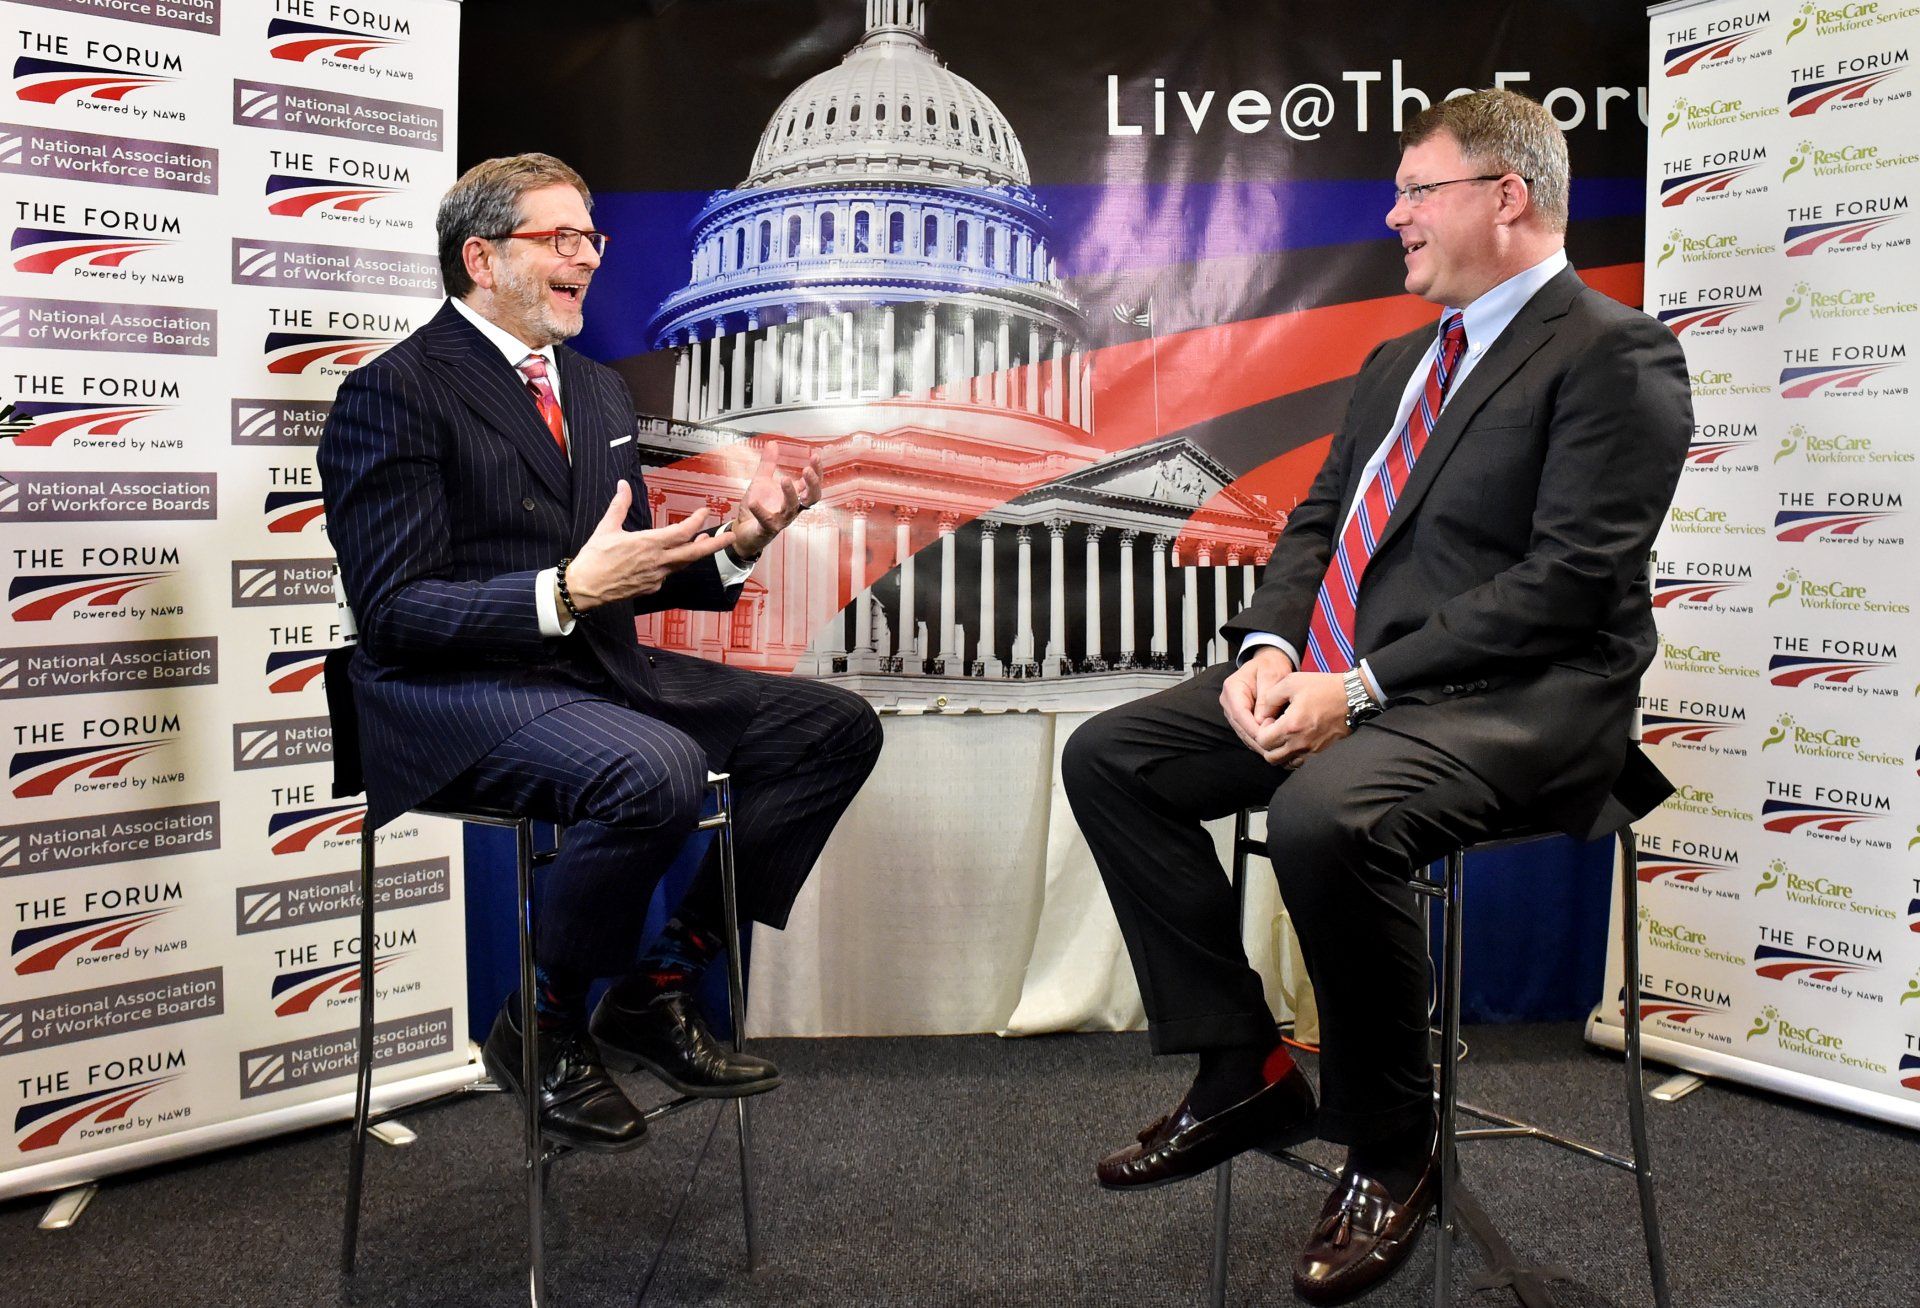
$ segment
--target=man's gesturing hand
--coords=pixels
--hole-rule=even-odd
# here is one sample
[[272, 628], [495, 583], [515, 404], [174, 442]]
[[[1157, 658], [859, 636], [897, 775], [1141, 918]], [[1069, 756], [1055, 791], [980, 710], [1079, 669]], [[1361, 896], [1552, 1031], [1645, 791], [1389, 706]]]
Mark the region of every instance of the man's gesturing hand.
[[629, 533], [623, 526], [631, 506], [632, 492], [628, 481], [621, 479], [609, 507], [592, 534], [569, 564], [565, 581], [576, 608], [585, 611], [603, 604], [657, 591], [671, 574], [698, 560], [714, 554], [731, 542], [733, 535], [728, 529], [702, 538], [698, 534], [706, 524], [707, 511], [703, 506], [680, 523]]
[[770, 444], [763, 448], [757, 468], [747, 486], [731, 523], [735, 554], [744, 559], [753, 559], [803, 511], [821, 498], [822, 486], [819, 458], [815, 454], [795, 477], [784, 476], [780, 471], [776, 452]]
[[1228, 722], [1242, 742], [1269, 762], [1277, 762], [1282, 752], [1278, 742], [1268, 743], [1273, 724], [1288, 701], [1281, 684], [1294, 672], [1293, 663], [1284, 652], [1274, 645], [1257, 648], [1241, 666], [1228, 676], [1222, 688], [1220, 699]]

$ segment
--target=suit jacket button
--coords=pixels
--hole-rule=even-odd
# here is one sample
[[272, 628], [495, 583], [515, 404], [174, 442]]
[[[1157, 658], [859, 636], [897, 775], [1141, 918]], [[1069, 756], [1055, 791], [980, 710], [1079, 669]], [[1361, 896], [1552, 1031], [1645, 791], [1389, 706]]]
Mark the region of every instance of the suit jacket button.
[[535, 502], [530, 496], [522, 499], [522, 503], [523, 510], [531, 512], [536, 508]]

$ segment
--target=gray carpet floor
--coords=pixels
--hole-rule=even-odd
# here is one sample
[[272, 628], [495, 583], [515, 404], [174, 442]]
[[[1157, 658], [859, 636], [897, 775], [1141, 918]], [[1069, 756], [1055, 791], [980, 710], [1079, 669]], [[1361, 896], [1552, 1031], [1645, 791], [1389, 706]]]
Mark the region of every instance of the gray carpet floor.
[[[660, 1123], [645, 1149], [618, 1158], [574, 1156], [556, 1164], [548, 1212], [549, 1292], [555, 1305], [1191, 1305], [1204, 1301], [1213, 1185], [1201, 1180], [1132, 1196], [1103, 1193], [1092, 1183], [1091, 1162], [1171, 1104], [1184, 1087], [1189, 1059], [1151, 1060], [1143, 1036], [1082, 1035], [1009, 1042], [988, 1037], [763, 1042], [788, 1082], [754, 1107], [764, 1267], [745, 1272], [732, 1118], [703, 1107]], [[479, 1096], [411, 1118], [421, 1138], [405, 1150], [372, 1145], [360, 1273], [349, 1285], [336, 1270], [346, 1145], [342, 1129], [320, 1130], [110, 1181], [74, 1231], [37, 1233], [38, 1201], [0, 1204], [7, 1308], [366, 1305], [520, 1305], [526, 1301], [517, 1119], [506, 1096]], [[1677, 1304], [1700, 1308], [1907, 1308], [1920, 1302], [1920, 1156], [1912, 1133], [1718, 1082], [1651, 1114]], [[1467, 1177], [1522, 1253], [1573, 1272], [1555, 1291], [1563, 1308], [1622, 1308], [1651, 1302], [1631, 1178], [1531, 1142], [1484, 1142], [1466, 1156]], [[1620, 1059], [1583, 1048], [1572, 1025], [1470, 1029], [1463, 1095], [1624, 1148]], [[1289, 1304], [1289, 1264], [1322, 1198], [1310, 1179], [1257, 1156], [1238, 1165], [1230, 1303]], [[1406, 1270], [1362, 1302], [1380, 1308], [1429, 1302], [1431, 1229]], [[1466, 1293], [1476, 1260], [1463, 1250], [1455, 1276], [1461, 1304], [1511, 1304], [1504, 1292]], [[690, 1192], [685, 1179], [704, 1143], [706, 1156]]]

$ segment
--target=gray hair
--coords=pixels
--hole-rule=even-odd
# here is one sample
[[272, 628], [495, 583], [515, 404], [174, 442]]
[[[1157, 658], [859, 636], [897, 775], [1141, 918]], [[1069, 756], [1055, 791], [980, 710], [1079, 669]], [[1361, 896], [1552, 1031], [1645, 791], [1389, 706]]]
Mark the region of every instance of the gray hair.
[[1515, 173], [1527, 180], [1532, 204], [1550, 230], [1564, 232], [1568, 223], [1570, 175], [1566, 138], [1552, 116], [1540, 103], [1510, 90], [1489, 88], [1434, 104], [1407, 121], [1399, 140], [1403, 151], [1444, 132], [1454, 140], [1467, 160], [1488, 172]]
[[591, 213], [592, 194], [579, 173], [558, 158], [541, 152], [485, 160], [468, 169], [441, 199], [436, 218], [439, 260], [446, 294], [463, 299], [475, 286], [465, 270], [463, 248], [468, 237], [494, 238], [516, 229], [520, 220], [520, 199], [525, 193], [558, 184], [572, 185], [580, 194]]

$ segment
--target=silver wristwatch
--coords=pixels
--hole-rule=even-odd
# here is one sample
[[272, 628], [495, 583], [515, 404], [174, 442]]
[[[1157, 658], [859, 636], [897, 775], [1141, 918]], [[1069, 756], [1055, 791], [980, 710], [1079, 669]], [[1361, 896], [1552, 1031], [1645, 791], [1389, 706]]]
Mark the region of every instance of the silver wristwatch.
[[1378, 715], [1381, 709], [1372, 697], [1358, 668], [1347, 670], [1343, 678], [1346, 701], [1346, 725], [1349, 731], [1356, 729], [1358, 725]]

